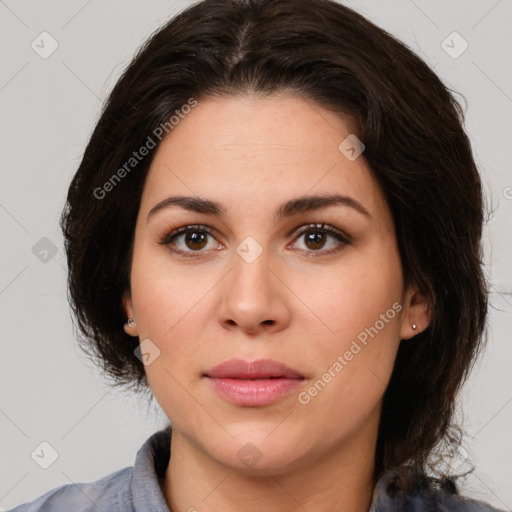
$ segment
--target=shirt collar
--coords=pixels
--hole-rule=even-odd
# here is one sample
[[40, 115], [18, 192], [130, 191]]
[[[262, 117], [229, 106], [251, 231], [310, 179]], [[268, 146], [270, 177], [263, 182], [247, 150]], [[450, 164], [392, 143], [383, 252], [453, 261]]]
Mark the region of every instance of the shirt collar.
[[[152, 435], [142, 446], [137, 453], [130, 485], [131, 496], [133, 501], [131, 505], [134, 512], [171, 512], [167, 505], [159, 482], [159, 478], [163, 478], [169, 462], [170, 454], [171, 426], [169, 426], [164, 429]], [[122, 510], [129, 510], [128, 506]]]

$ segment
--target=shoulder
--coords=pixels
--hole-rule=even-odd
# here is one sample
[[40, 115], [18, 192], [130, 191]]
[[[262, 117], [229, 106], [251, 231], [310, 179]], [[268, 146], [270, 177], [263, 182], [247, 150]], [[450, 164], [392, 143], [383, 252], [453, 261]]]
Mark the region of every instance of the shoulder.
[[387, 485], [392, 475], [388, 473], [379, 480], [374, 490], [372, 503], [369, 512], [483, 512], [503, 512], [505, 511], [494, 507], [488, 503], [479, 500], [467, 498], [459, 493], [456, 486], [451, 483], [443, 487], [430, 485], [424, 481], [415, 485], [413, 490], [408, 494], [396, 493], [392, 496], [386, 491]]
[[121, 510], [125, 512], [131, 512], [131, 509], [122, 508], [125, 504], [121, 501], [126, 495], [126, 491], [132, 475], [133, 467], [127, 467], [93, 482], [70, 484], [63, 485], [49, 491], [34, 501], [19, 505], [7, 512], [68, 512], [72, 509], [84, 512], [96, 512], [100, 510], [107, 512]]
[[133, 512], [150, 510], [154, 512], [169, 512], [158, 480], [164, 476], [170, 457], [170, 440], [171, 430], [170, 425], [162, 430], [155, 433], [147, 439], [137, 453], [134, 466], [126, 467], [93, 482], [66, 484], [51, 490], [34, 501], [20, 505], [7, 512], [70, 512], [71, 510], [83, 512]]
[[425, 491], [419, 492], [410, 497], [406, 512], [428, 512], [432, 511], [441, 512], [505, 512], [492, 506], [486, 502], [465, 497], [457, 493], [444, 490], [438, 490], [432, 495]]

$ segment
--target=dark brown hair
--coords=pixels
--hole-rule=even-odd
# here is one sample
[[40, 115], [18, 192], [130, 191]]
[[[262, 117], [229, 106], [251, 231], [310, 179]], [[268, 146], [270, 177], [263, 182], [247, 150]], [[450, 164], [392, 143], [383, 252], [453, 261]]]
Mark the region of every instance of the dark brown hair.
[[440, 441], [458, 441], [453, 422], [456, 396], [484, 342], [487, 305], [487, 286], [481, 262], [481, 238], [484, 212], [480, 179], [464, 129], [462, 109], [452, 94], [425, 63], [399, 41], [352, 10], [331, 0], [205, 0], [189, 7], [168, 22], [143, 45], [110, 94], [71, 186], [61, 220], [68, 260], [70, 300], [81, 335], [81, 346], [113, 380], [113, 385], [134, 386], [138, 392], [148, 389], [143, 363], [133, 353], [139, 341], [123, 333], [124, 313], [120, 297], [128, 287], [134, 229], [144, 182], [155, 149], [114, 183], [112, 179], [140, 147], [185, 104], [210, 97], [289, 92], [329, 109], [350, 114], [357, 120], [357, 135], [366, 146], [363, 155], [386, 196], [394, 219], [405, 282], [415, 282], [431, 302], [432, 320], [428, 328], [410, 341], [401, 343], [391, 381], [385, 393], [376, 453], [376, 478], [388, 469], [396, 471], [395, 486], [408, 491], [427, 474], [429, 456]]

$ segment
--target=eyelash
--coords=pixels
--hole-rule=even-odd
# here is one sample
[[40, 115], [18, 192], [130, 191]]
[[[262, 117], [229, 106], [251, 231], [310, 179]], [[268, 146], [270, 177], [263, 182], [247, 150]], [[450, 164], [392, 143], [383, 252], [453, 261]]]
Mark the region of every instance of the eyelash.
[[[337, 239], [340, 243], [338, 247], [325, 251], [320, 249], [316, 251], [312, 250], [306, 251], [306, 257], [319, 257], [334, 254], [340, 251], [346, 246], [351, 244], [351, 240], [341, 232], [333, 227], [323, 224], [309, 224], [304, 226], [298, 231], [294, 240], [298, 239], [304, 234], [311, 231], [330, 235]], [[200, 233], [205, 233], [215, 238], [211, 230], [206, 225], [189, 225], [177, 229], [165, 235], [158, 243], [168, 247], [177, 236], [191, 232]], [[194, 258], [201, 256], [202, 250], [194, 251], [185, 251], [175, 248], [171, 248], [172, 252], [179, 254], [184, 257]]]

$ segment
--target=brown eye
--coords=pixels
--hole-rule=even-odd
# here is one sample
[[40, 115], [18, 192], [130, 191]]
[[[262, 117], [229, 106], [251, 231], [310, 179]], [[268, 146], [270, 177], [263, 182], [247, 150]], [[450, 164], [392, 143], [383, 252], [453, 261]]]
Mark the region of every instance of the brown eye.
[[305, 242], [308, 248], [315, 250], [321, 249], [325, 245], [326, 239], [326, 233], [310, 232], [305, 235]]
[[207, 234], [201, 232], [195, 231], [191, 231], [186, 233], [184, 238], [184, 242], [188, 248], [195, 250], [204, 248], [207, 242]]
[[304, 247], [299, 247], [300, 251], [304, 251], [305, 255], [314, 257], [333, 254], [343, 249], [345, 246], [350, 245], [351, 241], [349, 237], [333, 227], [327, 226], [324, 224], [313, 224], [305, 226], [301, 229], [294, 245], [302, 239]]
[[159, 244], [166, 246], [173, 252], [186, 257], [195, 257], [207, 252], [206, 248], [211, 241], [213, 249], [224, 248], [220, 243], [214, 243], [216, 240], [213, 234], [206, 226], [200, 225], [194, 225], [192, 226], [187, 226], [177, 229], [166, 235], [160, 240]]

